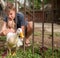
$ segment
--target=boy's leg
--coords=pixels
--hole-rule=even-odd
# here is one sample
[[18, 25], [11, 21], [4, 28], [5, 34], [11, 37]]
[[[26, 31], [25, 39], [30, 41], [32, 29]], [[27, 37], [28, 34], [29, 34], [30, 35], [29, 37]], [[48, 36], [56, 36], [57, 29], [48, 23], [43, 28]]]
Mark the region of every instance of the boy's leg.
[[33, 22], [31, 21], [29, 22], [28, 22], [26, 34], [26, 42], [27, 46], [30, 42], [29, 40], [31, 40], [29, 38], [32, 33], [33, 29]]

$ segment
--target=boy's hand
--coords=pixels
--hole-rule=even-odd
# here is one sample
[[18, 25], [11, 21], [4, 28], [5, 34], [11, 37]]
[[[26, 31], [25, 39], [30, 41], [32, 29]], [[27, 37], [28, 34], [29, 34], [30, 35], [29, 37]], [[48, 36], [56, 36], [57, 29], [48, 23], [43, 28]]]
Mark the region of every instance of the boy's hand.
[[5, 29], [7, 30], [3, 30], [3, 34], [6, 35], [10, 32], [13, 32], [14, 34], [15, 30], [13, 29]]
[[2, 34], [3, 32], [3, 35], [8, 35], [6, 34], [10, 31], [8, 30], [3, 30]]

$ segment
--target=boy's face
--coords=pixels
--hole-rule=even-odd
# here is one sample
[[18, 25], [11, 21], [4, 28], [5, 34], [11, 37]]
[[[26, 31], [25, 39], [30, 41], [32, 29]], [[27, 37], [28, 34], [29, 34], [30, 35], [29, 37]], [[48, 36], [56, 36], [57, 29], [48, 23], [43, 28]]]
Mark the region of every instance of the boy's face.
[[8, 18], [11, 20], [13, 20], [15, 17], [15, 11], [14, 10], [10, 10], [7, 14], [8, 14]]

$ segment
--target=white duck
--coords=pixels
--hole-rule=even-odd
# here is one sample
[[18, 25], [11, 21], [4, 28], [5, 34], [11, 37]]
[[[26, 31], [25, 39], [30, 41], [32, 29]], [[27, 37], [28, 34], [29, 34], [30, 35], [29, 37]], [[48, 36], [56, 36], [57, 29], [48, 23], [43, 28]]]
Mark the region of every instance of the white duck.
[[[9, 32], [7, 35], [7, 39], [6, 40], [8, 49], [9, 49], [11, 55], [11, 50], [14, 48], [18, 49], [19, 47], [23, 45], [23, 40], [24, 36], [21, 28], [18, 28], [16, 32], [17, 33]], [[19, 36], [20, 36], [20, 37], [19, 38]]]

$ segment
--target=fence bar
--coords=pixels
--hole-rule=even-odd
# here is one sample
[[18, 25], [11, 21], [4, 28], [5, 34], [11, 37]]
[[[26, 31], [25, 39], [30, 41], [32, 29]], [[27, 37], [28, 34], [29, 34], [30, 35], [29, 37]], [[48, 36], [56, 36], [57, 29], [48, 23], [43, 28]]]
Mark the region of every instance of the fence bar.
[[[24, 0], [24, 21], [26, 17], [26, 0]], [[24, 38], [24, 54], [25, 52], [25, 43], [26, 39]], [[25, 37], [25, 29], [24, 31], [24, 35]], [[25, 23], [24, 22], [24, 24], [25, 24]]]
[[42, 24], [42, 47], [44, 47], [44, 0], [42, 2], [42, 9], [43, 13]]
[[32, 52], [34, 56], [34, 0], [32, 1], [33, 3], [33, 31], [32, 42], [32, 47], [33, 51]]
[[[57, 0], [56, 1], [56, 14], [54, 20], [56, 17], [58, 9], [57, 11], [58, 8], [57, 5]], [[58, 58], [58, 52], [57, 52], [56, 56], [57, 54], [57, 57], [55, 58]], [[58, 50], [58, 46], [57, 49]]]
[[[42, 9], [43, 13], [42, 24], [42, 52], [44, 48], [44, 0], [41, 0], [42, 4]], [[44, 56], [44, 51], [42, 54], [42, 58], [46, 58]]]
[[15, 18], [16, 25], [15, 29], [17, 29], [17, 14], [16, 16], [17, 10], [17, 0], [15, 0], [15, 12], [16, 20]]
[[50, 1], [52, 2], [52, 54], [53, 56], [54, 44], [54, 30], [53, 32], [54, 28], [54, 22], [53, 24], [54, 16], [54, 0]]

